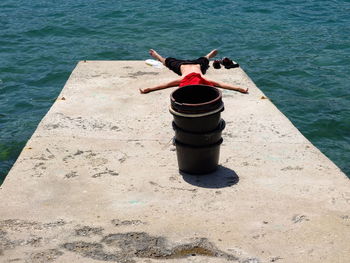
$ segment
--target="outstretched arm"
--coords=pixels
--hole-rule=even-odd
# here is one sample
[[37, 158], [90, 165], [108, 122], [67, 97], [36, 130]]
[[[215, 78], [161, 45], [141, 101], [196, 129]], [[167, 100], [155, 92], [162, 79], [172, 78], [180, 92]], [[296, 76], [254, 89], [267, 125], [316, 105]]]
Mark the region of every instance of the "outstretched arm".
[[180, 84], [181, 79], [177, 79], [177, 80], [172, 81], [162, 84], [149, 88], [139, 89], [141, 94], [143, 94], [158, 90], [164, 89], [177, 86]]
[[214, 84], [214, 86], [225, 89], [231, 90], [238, 91], [242, 93], [248, 93], [248, 88], [246, 89], [241, 88], [233, 86], [233, 85], [222, 82], [215, 81], [207, 79], [205, 80], [207, 80]]

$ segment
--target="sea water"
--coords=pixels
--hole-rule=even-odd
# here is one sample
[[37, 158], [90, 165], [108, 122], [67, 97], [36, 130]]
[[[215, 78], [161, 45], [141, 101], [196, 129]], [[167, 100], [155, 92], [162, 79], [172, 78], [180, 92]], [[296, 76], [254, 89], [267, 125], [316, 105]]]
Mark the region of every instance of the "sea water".
[[257, 85], [309, 140], [333, 161], [349, 176], [350, 172], [350, 92], [349, 87], [350, 65], [350, 0], [321, 1], [309, 0], [254, 0], [250, 1], [236, 0], [168, 1], [160, 0], [116, 1], [69, 0], [63, 1], [25, 0], [0, 0], [0, 184], [38, 124], [55, 100], [76, 64], [79, 60], [144, 60], [150, 58], [147, 51], [152, 47], [163, 55], [184, 58], [198, 57], [215, 48], [219, 49], [219, 57], [227, 56], [238, 62]]

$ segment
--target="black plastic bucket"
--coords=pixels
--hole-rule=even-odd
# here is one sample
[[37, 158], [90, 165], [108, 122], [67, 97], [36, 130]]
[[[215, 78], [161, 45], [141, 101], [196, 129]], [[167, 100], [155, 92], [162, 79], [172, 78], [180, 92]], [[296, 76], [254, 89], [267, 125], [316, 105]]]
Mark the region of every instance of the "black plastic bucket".
[[224, 104], [223, 104], [221, 91], [214, 87], [205, 85], [189, 85], [176, 89], [171, 95], [171, 104], [170, 111], [173, 115], [175, 124], [180, 128], [186, 131], [193, 132], [207, 132], [215, 130], [219, 124], [221, 117], [221, 113], [224, 109]]
[[217, 126], [215, 130], [209, 132], [201, 133], [188, 132], [178, 127], [174, 121], [172, 123], [173, 128], [175, 132], [175, 139], [179, 142], [183, 144], [185, 144], [193, 146], [202, 146], [211, 145], [217, 143], [221, 138], [222, 131], [224, 130], [225, 126], [225, 120], [221, 119], [218, 126]]
[[216, 170], [218, 165], [219, 158], [220, 152], [220, 146], [223, 141], [222, 137], [219, 141], [214, 144], [210, 145], [200, 146], [193, 146], [181, 143], [174, 138], [174, 143], [176, 147], [177, 157], [179, 169], [180, 171], [191, 174], [205, 174], [210, 173]]
[[199, 114], [189, 114], [181, 113], [174, 111], [171, 107], [169, 110], [172, 115], [173, 115], [173, 119], [176, 125], [180, 128], [186, 131], [192, 132], [201, 133], [209, 132], [214, 130], [218, 127], [221, 117], [221, 113], [224, 109], [223, 104], [221, 107], [213, 111], [205, 113]]

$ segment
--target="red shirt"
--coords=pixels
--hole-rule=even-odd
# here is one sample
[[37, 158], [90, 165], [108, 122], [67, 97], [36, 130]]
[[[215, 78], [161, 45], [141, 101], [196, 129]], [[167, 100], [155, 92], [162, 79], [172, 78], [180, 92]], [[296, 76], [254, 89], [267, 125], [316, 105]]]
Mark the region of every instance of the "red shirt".
[[198, 73], [192, 72], [184, 77], [180, 82], [179, 87], [190, 85], [198, 85], [200, 84], [204, 85], [215, 86], [211, 82], [206, 80]]

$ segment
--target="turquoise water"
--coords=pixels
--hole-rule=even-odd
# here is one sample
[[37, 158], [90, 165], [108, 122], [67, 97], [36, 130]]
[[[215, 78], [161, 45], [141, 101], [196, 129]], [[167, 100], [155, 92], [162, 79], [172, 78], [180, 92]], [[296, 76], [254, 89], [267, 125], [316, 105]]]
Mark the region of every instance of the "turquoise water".
[[244, 1], [162, 1], [158, 0], [118, 1], [103, 1], [81, 0], [70, 1], [18, 0], [1, 0], [0, 8], [0, 182], [6, 175], [39, 122], [46, 113], [61, 90], [78, 60], [143, 60], [148, 58], [148, 48], [154, 48], [165, 56], [197, 57], [217, 47], [221, 56], [227, 56], [237, 61], [253, 80], [308, 139], [332, 160], [349, 176], [350, 172], [350, 92], [349, 88], [350, 64], [350, 1], [313, 1], [309, 0], [297, 1], [260, 0]]

